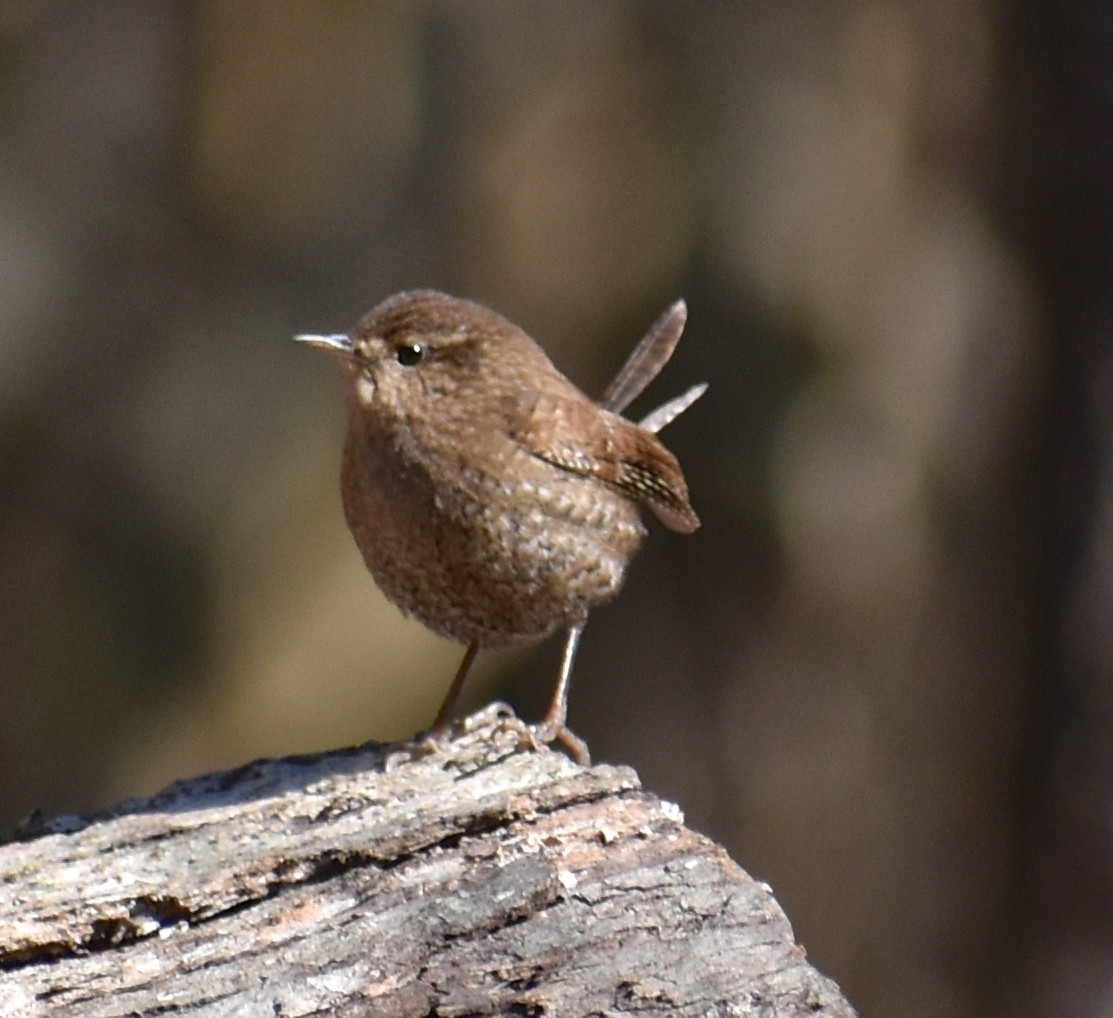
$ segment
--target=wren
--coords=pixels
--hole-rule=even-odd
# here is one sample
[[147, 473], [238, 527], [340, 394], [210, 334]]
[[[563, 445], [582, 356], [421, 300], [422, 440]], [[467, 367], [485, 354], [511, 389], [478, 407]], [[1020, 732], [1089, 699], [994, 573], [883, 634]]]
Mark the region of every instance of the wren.
[[645, 505], [668, 529], [687, 534], [699, 526], [679, 464], [655, 433], [697, 399], [707, 386], [696, 386], [636, 423], [619, 415], [670, 358], [687, 318], [683, 301], [671, 306], [643, 339], [598, 403], [590, 399], [563, 375], [525, 332], [485, 306], [434, 291], [417, 290], [398, 293], [373, 308], [350, 333], [294, 337], [336, 355], [349, 372], [349, 419], [341, 472], [342, 501], [347, 523], [376, 583], [398, 609], [468, 648], [429, 733], [435, 740], [447, 736], [467, 674], [479, 650], [534, 644], [561, 628], [568, 633], [559, 678], [545, 720], [531, 730], [536, 742], [563, 741], [577, 759], [588, 760], [586, 745], [566, 728], [567, 690], [577, 645], [590, 610], [612, 599], [621, 588], [626, 567], [646, 534], [638, 508]]

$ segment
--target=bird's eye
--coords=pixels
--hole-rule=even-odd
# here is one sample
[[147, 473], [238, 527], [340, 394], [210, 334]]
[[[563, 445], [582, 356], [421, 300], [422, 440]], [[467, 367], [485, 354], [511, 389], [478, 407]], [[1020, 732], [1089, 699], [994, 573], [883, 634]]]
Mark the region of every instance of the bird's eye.
[[413, 366], [420, 362], [426, 353], [424, 345], [417, 343], [408, 345], [399, 347], [396, 353], [398, 363], [404, 366]]

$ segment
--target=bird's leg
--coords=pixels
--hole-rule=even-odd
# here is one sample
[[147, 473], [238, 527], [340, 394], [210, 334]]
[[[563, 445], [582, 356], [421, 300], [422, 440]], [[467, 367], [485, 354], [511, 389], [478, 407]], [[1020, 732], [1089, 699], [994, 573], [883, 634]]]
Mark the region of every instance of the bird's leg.
[[468, 645], [464, 656], [439, 710], [430, 732], [434, 739], [442, 739], [446, 736], [455, 716], [457, 704], [462, 690], [471, 667], [479, 650], [479, 642], [473, 641]]
[[550, 742], [563, 730], [567, 717], [567, 699], [571, 672], [583, 628], [583, 623], [568, 628], [558, 681], [544, 719], [538, 727], [536, 733], [541, 742]]
[[568, 629], [558, 681], [544, 720], [532, 728], [532, 734], [538, 743], [547, 744], [558, 739], [566, 746], [576, 762], [586, 766], [590, 764], [590, 754], [586, 743], [566, 727], [568, 694], [571, 672], [584, 624], [580, 623]]

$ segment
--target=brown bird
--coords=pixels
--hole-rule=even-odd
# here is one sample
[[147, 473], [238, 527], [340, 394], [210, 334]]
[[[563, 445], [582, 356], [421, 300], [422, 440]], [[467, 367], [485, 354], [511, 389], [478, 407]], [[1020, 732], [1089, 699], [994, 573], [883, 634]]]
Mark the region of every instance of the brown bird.
[[376, 583], [394, 604], [438, 633], [468, 647], [431, 730], [433, 738], [446, 737], [470, 666], [479, 650], [532, 644], [563, 628], [568, 635], [558, 682], [544, 721], [532, 733], [543, 744], [560, 737], [578, 759], [587, 760], [587, 746], [565, 727], [568, 683], [579, 638], [590, 610], [617, 595], [627, 564], [645, 536], [638, 505], [646, 505], [667, 528], [687, 534], [699, 526], [680, 467], [654, 434], [700, 396], [707, 386], [696, 386], [637, 423], [618, 416], [670, 359], [687, 317], [683, 301], [671, 306], [641, 342], [597, 404], [573, 385], [524, 331], [486, 307], [430, 290], [396, 293], [369, 312], [350, 333], [294, 337], [338, 356], [349, 372], [349, 422], [341, 475], [342, 500], [348, 525]]

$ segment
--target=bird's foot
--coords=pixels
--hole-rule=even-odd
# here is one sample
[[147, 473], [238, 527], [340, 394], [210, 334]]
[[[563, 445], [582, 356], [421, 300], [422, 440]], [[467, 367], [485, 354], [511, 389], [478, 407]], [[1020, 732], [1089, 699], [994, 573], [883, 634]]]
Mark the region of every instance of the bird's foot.
[[574, 734], [563, 721], [558, 726], [547, 722], [531, 725], [528, 730], [531, 744], [534, 748], [547, 747], [556, 740], [564, 746], [572, 760], [582, 766], [587, 767], [591, 765], [590, 751], [586, 741]]
[[417, 735], [406, 743], [397, 744], [386, 760], [385, 767], [390, 770], [414, 761], [432, 756], [445, 756], [445, 767], [460, 767], [468, 769], [474, 764], [526, 748], [537, 748], [531, 728], [518, 718], [510, 706], [503, 702], [496, 701], [469, 716], [439, 724]]

